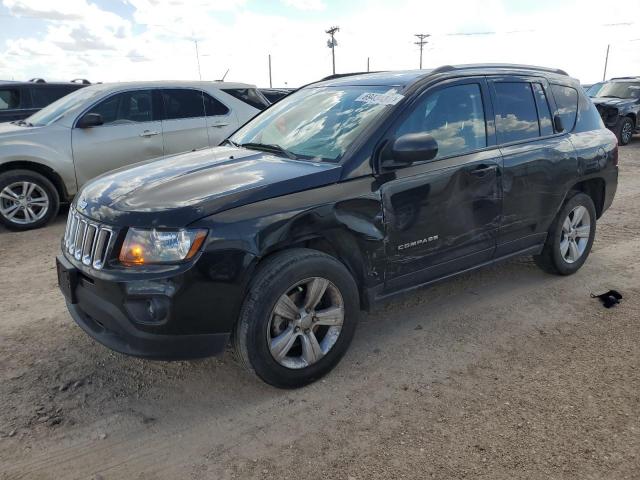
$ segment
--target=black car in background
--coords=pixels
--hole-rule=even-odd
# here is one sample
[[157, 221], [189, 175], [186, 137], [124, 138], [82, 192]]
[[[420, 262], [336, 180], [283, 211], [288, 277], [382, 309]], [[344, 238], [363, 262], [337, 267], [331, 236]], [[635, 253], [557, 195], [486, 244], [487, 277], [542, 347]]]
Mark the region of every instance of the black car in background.
[[618, 179], [618, 144], [577, 81], [560, 70], [510, 65], [468, 65], [416, 71], [373, 73], [336, 78], [303, 87], [251, 119], [220, 147], [174, 156], [109, 173], [86, 184], [73, 201], [57, 264], [59, 283], [72, 317], [86, 333], [113, 350], [147, 358], [181, 359], [220, 354], [230, 340], [242, 365], [265, 381], [280, 387], [298, 387], [320, 378], [338, 363], [354, 335], [359, 312], [388, 297], [518, 255], [532, 255], [542, 270], [561, 275], [573, 274], [586, 262], [596, 233], [596, 223], [613, 201]]
[[26, 82], [0, 81], [0, 122], [5, 122], [25, 119], [46, 106], [74, 91], [90, 84], [87, 80], [82, 79], [74, 80], [70, 82], [59, 82], [49, 83], [41, 79], [33, 79]]
[[627, 145], [631, 140], [633, 134], [640, 131], [639, 115], [640, 111], [640, 77], [620, 77], [596, 84], [587, 91], [607, 127], [616, 134], [620, 145]]

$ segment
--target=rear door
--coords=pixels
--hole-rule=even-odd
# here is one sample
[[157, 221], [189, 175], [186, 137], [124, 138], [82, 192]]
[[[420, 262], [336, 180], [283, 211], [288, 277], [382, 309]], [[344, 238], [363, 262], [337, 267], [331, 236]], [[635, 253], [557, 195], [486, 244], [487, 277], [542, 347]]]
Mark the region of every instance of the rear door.
[[141, 89], [118, 93], [105, 98], [89, 109], [87, 113], [99, 113], [105, 121], [103, 125], [83, 129], [74, 127], [72, 131], [72, 147], [77, 180], [80, 186], [92, 178], [110, 170], [145, 160], [163, 156], [162, 124], [160, 120], [156, 120], [158, 105], [154, 106], [152, 91], [148, 89]]
[[237, 129], [239, 125], [236, 114], [224, 103], [213, 96], [204, 92], [206, 120], [209, 134], [209, 141], [211, 146], [217, 146]]
[[381, 186], [381, 190], [387, 233], [387, 289], [391, 291], [425, 282], [490, 260], [494, 254], [502, 204], [500, 180], [501, 156], [495, 145], [493, 127], [491, 104], [484, 77], [472, 77], [440, 84], [421, 95], [390, 137], [395, 138], [408, 133], [430, 133], [438, 143], [437, 158], [387, 172], [393, 177]]
[[576, 175], [577, 161], [575, 151], [566, 133], [554, 131], [551, 112], [555, 111], [547, 80], [541, 77], [515, 76], [491, 77], [489, 83], [494, 103], [497, 140], [503, 157], [503, 217], [498, 237], [497, 257], [537, 246], [545, 240], [547, 231], [563, 198], [566, 183]]
[[206, 148], [210, 146], [209, 132], [205, 115], [205, 104], [207, 100], [204, 93], [200, 90], [183, 88], [182, 89], [160, 89], [164, 110], [164, 116], [162, 122], [164, 149], [165, 155], [169, 155]]

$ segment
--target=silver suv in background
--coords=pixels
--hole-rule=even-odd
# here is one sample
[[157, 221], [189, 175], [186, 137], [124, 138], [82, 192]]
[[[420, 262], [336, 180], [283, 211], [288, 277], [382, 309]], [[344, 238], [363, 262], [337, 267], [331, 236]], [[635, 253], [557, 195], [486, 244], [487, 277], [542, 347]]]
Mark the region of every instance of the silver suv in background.
[[38, 228], [54, 218], [61, 202], [69, 202], [81, 186], [89, 180], [105, 172], [139, 162], [174, 154], [216, 146], [239, 127], [270, 104], [253, 85], [223, 82], [168, 82], [162, 81], [91, 85], [64, 97], [26, 119], [0, 125], [0, 222], [14, 230]]

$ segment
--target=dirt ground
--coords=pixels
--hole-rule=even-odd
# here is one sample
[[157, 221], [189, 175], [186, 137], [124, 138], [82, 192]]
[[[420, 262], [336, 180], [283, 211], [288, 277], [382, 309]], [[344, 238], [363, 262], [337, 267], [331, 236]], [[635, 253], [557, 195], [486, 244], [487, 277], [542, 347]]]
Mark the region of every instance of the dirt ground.
[[[402, 296], [363, 316], [350, 350], [336, 370], [316, 384], [297, 391], [283, 391], [266, 386], [244, 372], [227, 352], [222, 358], [173, 363], [143, 361], [116, 354], [95, 343], [73, 323], [57, 290], [54, 260], [65, 219], [64, 213], [47, 229], [23, 233], [0, 233], [0, 479], [339, 479], [350, 480], [411, 478], [552, 479], [639, 479], [640, 470], [640, 136], [620, 150], [621, 177], [616, 201], [599, 223], [593, 253], [581, 272], [564, 279], [541, 273], [529, 258], [517, 259]], [[625, 295], [621, 305], [607, 311], [589, 293], [617, 289]]]

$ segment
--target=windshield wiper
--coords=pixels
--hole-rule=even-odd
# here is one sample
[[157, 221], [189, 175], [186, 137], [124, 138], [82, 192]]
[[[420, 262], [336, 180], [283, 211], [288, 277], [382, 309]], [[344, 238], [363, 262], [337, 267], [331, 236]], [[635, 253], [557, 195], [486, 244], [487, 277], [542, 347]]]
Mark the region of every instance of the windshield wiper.
[[291, 152], [287, 150], [279, 145], [275, 144], [266, 144], [254, 142], [247, 142], [249, 143], [239, 144], [238, 146], [250, 149], [261, 150], [273, 153], [278, 153], [283, 154], [289, 158], [289, 159], [296, 160], [298, 157]]
[[620, 99], [624, 97], [622, 97], [611, 95], [601, 95], [603, 96], [599, 96], [599, 98], [618, 98]]
[[12, 122], [10, 122], [20, 126], [34, 127], [33, 126], [33, 124], [27, 121], [23, 120], [17, 120], [19, 121]]

